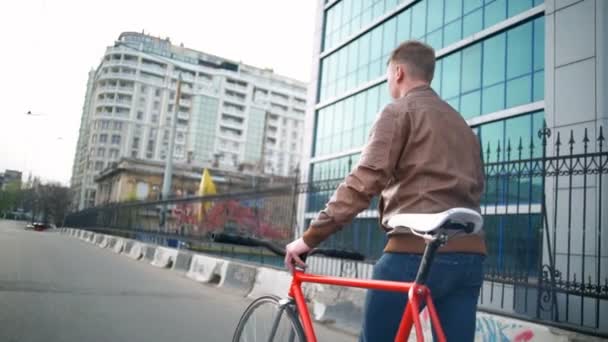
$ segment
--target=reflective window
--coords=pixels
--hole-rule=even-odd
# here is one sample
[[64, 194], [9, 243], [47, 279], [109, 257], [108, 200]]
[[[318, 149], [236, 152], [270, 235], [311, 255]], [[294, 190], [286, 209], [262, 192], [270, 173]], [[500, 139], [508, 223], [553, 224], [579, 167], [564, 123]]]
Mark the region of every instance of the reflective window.
[[[383, 76], [386, 62], [391, 51], [401, 42], [411, 39], [421, 40], [438, 50], [539, 4], [539, 0], [512, 0], [421, 0], [412, 5], [338, 50], [323, 58], [321, 62], [320, 101], [340, 95], [369, 81]], [[483, 48], [489, 55], [483, 57], [484, 67], [491, 73], [486, 77], [484, 68], [484, 85], [490, 85], [508, 78], [515, 78], [527, 74], [534, 64], [534, 71], [542, 70], [544, 63], [544, 22], [533, 21], [535, 23], [520, 26], [515, 30], [510, 30], [508, 37], [504, 32], [486, 42], [493, 47]], [[385, 13], [396, 7], [397, 1], [390, 0], [366, 1], [343, 0], [332, 7], [326, 14], [326, 30], [333, 32], [330, 39], [335, 41], [336, 34], [346, 39], [342, 31], [355, 32], [352, 17], [356, 17], [358, 26], [365, 13]], [[515, 62], [509, 64], [508, 75], [504, 75], [505, 57]], [[332, 22], [339, 22], [340, 29], [333, 26]], [[476, 58], [480, 56], [478, 52], [470, 58]], [[334, 19], [333, 16], [338, 16], [343, 19]], [[468, 85], [463, 84], [463, 89], [467, 89]]]

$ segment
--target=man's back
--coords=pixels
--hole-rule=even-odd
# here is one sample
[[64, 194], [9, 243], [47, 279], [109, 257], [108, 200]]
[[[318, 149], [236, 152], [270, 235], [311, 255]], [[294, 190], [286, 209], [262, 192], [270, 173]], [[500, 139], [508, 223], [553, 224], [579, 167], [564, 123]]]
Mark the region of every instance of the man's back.
[[446, 103], [429, 87], [422, 87], [413, 90], [405, 97], [396, 101], [393, 105], [399, 116], [397, 124], [402, 131], [403, 146], [394, 172], [393, 179], [382, 193], [383, 208], [381, 208], [383, 227], [392, 215], [400, 213], [437, 213], [456, 207], [464, 207], [479, 211], [479, 203], [483, 188], [483, 178], [479, 144], [476, 136], [460, 115]]

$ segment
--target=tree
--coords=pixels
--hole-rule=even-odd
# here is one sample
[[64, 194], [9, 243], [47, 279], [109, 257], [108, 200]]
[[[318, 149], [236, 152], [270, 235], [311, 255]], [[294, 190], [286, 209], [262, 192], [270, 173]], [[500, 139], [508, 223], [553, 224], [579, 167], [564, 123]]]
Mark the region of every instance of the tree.
[[44, 222], [53, 223], [59, 226], [62, 224], [68, 210], [70, 202], [69, 189], [58, 183], [50, 183], [40, 186], [39, 193], [39, 210], [42, 215], [42, 219]]
[[0, 191], [0, 213], [6, 213], [11, 212], [18, 208], [22, 197], [21, 188], [20, 190], [19, 182], [14, 181], [6, 185], [4, 189]]

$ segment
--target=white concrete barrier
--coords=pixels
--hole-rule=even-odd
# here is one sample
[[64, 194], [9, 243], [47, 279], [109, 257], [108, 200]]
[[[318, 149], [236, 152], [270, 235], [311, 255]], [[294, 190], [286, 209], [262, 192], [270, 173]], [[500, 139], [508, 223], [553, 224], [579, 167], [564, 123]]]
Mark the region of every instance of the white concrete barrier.
[[274, 295], [283, 298], [287, 296], [292, 280], [292, 276], [289, 272], [263, 267], [258, 267], [254, 283], [251, 291], [248, 295], [248, 297], [255, 298], [266, 295]]
[[175, 262], [178, 252], [176, 249], [169, 248], [163, 247], [156, 247], [154, 256], [151, 265], [162, 268], [171, 268]]
[[121, 253], [129, 255], [131, 252], [133, 247], [136, 242], [134, 240], [126, 239], [125, 238], [123, 249]]
[[341, 287], [316, 284], [306, 284], [306, 297], [311, 299], [313, 309], [312, 310], [313, 319], [318, 322], [334, 324], [336, 327], [350, 331], [358, 332], [361, 326], [366, 292], [365, 289]]
[[112, 250], [116, 253], [120, 254], [123, 250], [124, 246], [124, 239], [120, 238], [116, 238], [116, 240], [114, 246], [113, 245]]
[[157, 248], [156, 246], [148, 244], [146, 244], [142, 247], [143, 255], [143, 259], [151, 262], [153, 261], [155, 253], [155, 251]]
[[217, 286], [224, 289], [241, 295], [246, 296], [251, 290], [256, 277], [257, 269], [255, 266], [240, 263], [232, 261], [228, 261], [223, 264], [220, 277], [221, 277], [220, 282]]
[[128, 256], [134, 260], [138, 260], [142, 258], [144, 254], [144, 249], [145, 245], [141, 243], [135, 241], [130, 249]]
[[97, 240], [97, 246], [101, 248], [105, 248], [108, 246], [109, 238], [107, 235], [101, 234], [101, 238]]
[[222, 271], [224, 265], [227, 261], [211, 257], [204, 255], [200, 255], [196, 254], [192, 256], [192, 257], [189, 269], [187, 273], [186, 272], [186, 277], [190, 278], [198, 282], [209, 283], [214, 283], [218, 284], [220, 282]]
[[191, 262], [193, 257], [192, 253], [182, 250], [178, 250], [178, 252], [172, 267], [173, 270], [178, 271], [187, 272], [190, 270]]

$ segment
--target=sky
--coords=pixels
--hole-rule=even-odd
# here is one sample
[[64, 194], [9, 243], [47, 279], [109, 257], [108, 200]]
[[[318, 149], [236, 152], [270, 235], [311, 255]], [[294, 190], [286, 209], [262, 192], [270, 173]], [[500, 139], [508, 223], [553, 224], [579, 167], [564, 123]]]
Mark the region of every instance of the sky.
[[[167, 1], [145, 0], [20, 0], [0, 2], [0, 29], [2, 33], [0, 56], [0, 173], [9, 168], [24, 171], [24, 180], [30, 172], [46, 181], [56, 181], [69, 185], [83, 105], [88, 71], [98, 66], [107, 46], [112, 45], [122, 31], [144, 31], [155, 36], [170, 37], [173, 44], [183, 43], [187, 47], [256, 66], [273, 68], [276, 73], [308, 82], [311, 69], [316, 0], [175, 0]], [[27, 110], [39, 115], [26, 116]]]

